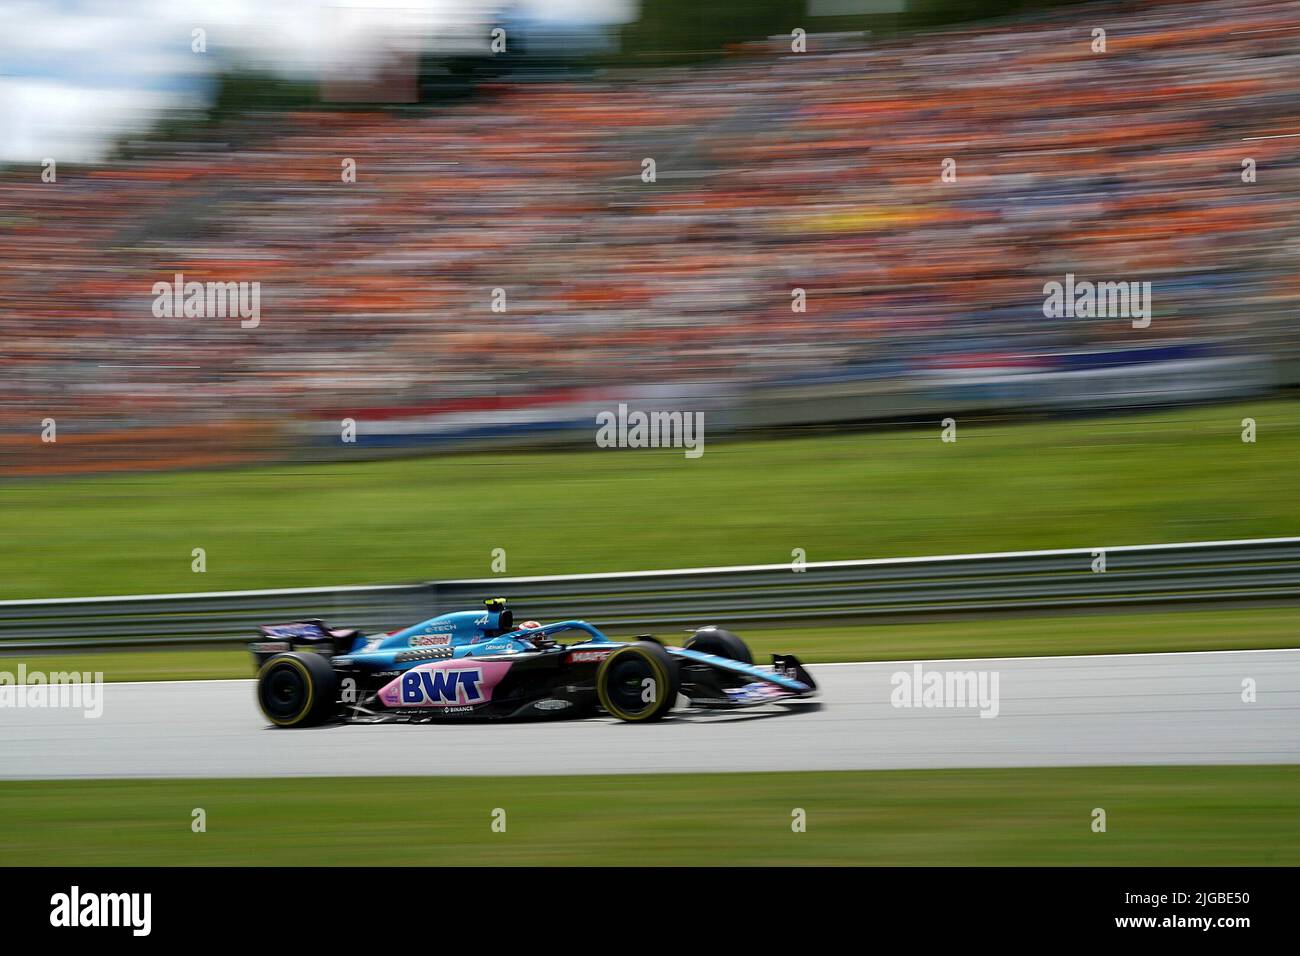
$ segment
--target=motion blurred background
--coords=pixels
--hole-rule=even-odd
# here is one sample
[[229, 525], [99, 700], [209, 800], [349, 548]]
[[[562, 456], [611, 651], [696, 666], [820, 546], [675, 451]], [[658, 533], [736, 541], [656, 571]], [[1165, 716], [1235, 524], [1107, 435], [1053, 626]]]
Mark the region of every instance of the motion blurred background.
[[[1103, 410], [1258, 395], [1296, 383], [1300, 166], [1300, 4], [1287, 2], [1102, 4], [867, 0], [474, 2], [64, 3], [8, 2], [0, 13], [0, 460], [5, 475], [100, 472], [428, 451], [493, 442], [592, 441], [594, 411], [622, 400], [709, 411], [709, 432], [924, 417], [975, 411]], [[1125, 319], [1045, 318], [1043, 285], [1065, 277], [1152, 283], [1152, 322], [1141, 330]], [[188, 281], [260, 282], [260, 321], [154, 316], [152, 286], [179, 273]], [[357, 420], [355, 444], [340, 442], [341, 419]], [[44, 419], [57, 422], [58, 443], [38, 441]], [[655, 160], [655, 182], [642, 180], [643, 159]]]
[[[963, 769], [972, 752], [919, 711], [915, 725], [853, 683], [827, 695], [845, 756], [830, 773], [686, 774], [662, 744], [593, 722], [581, 747], [644, 748], [644, 774], [613, 777], [107, 780], [83, 758], [107, 755], [114, 775], [220, 777], [222, 747], [252, 776], [285, 773], [287, 738], [263, 728], [243, 684], [134, 685], [110, 695], [105, 720], [64, 724], [0, 709], [0, 777], [72, 776], [0, 785], [0, 863], [351, 863], [462, 862], [1275, 864], [1300, 860], [1296, 766], [1293, 741], [1267, 741], [1294, 711], [1300, 555], [1296, 541], [1155, 550], [1140, 561], [1115, 546], [1273, 538], [1300, 533], [1299, 280], [1300, 2], [1053, 2], [1049, 0], [302, 0], [0, 0], [0, 671], [101, 673], [109, 683], [252, 677], [246, 642], [259, 624], [317, 616], [374, 633], [506, 593], [521, 619], [582, 616], [617, 635], [698, 624], [639, 579], [606, 578], [583, 610], [569, 581], [530, 608], [529, 575], [778, 564], [761, 582], [680, 586], [693, 614], [741, 630], [756, 653], [795, 653], [808, 664], [964, 659], [1163, 653], [1144, 677], [1027, 687], [1019, 720], [1066, 762], [1120, 762], [1087, 733], [1086, 702], [1110, 709], [1126, 735], [1143, 714], [1184, 730], [1172, 763], [1195, 751], [1233, 766]], [[597, 413], [620, 406], [704, 414], [705, 454], [597, 447]], [[1150, 319], [1045, 315], [1046, 285], [1069, 280], [1150, 285]], [[258, 284], [258, 316], [166, 314], [155, 288], [185, 282]], [[874, 563], [857, 578], [784, 573], [795, 562], [1080, 548], [1049, 559]], [[719, 731], [719, 748], [751, 734], [768, 758], [833, 750], [814, 725], [804, 742], [737, 721]], [[883, 740], [934, 752], [939, 770], [892, 772], [846, 769]], [[1197, 655], [1200, 684], [1160, 671], [1177, 653], [1272, 649], [1272, 656]], [[501, 840], [480, 808], [541, 810]], [[611, 604], [648, 595], [651, 617], [608, 621]], [[410, 774], [452, 773], [440, 752], [395, 764]], [[1120, 823], [1101, 840], [1081, 813], [1111, 807]], [[334, 735], [312, 773], [348, 772]], [[184, 825], [193, 806], [212, 810], [213, 834], [198, 838]], [[812, 807], [816, 825], [791, 842], [790, 807]], [[1260, 678], [1260, 704], [1237, 706], [1242, 674]], [[521, 736], [521, 752], [558, 756], [566, 749]]]

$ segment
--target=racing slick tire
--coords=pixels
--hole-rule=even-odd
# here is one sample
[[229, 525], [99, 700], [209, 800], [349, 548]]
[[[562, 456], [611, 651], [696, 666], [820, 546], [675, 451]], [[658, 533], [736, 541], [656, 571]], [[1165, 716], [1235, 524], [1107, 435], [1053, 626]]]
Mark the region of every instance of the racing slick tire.
[[330, 662], [315, 652], [277, 654], [264, 663], [257, 675], [258, 702], [265, 716], [278, 727], [297, 727], [318, 725], [327, 721], [335, 714], [338, 678]]
[[661, 719], [674, 705], [680, 689], [680, 678], [676, 660], [660, 645], [652, 641], [641, 641], [621, 647], [609, 654], [600, 664], [595, 679], [599, 704], [611, 715], [626, 722], [646, 722]]
[[709, 627], [699, 629], [682, 646], [687, 649], [710, 654], [751, 665], [754, 663], [752, 655], [746, 644], [732, 632], [720, 628]]

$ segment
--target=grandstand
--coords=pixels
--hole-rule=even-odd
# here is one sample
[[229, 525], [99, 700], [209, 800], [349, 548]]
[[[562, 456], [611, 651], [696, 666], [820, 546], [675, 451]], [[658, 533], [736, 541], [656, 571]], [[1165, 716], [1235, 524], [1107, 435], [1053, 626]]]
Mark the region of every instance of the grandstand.
[[[356, 408], [427, 415], [430, 408], [535, 404], [543, 395], [586, 387], [602, 398], [630, 388], [783, 396], [793, 383], [865, 393], [932, 385], [937, 376], [1069, 371], [1089, 355], [1172, 349], [1166, 356], [1250, 369], [1239, 380], [1238, 394], [1294, 380], [1300, 185], [1300, 2], [1147, 4], [1123, 14], [1108, 9], [1109, 51], [1095, 54], [1076, 15], [962, 28], [800, 55], [772, 51], [771, 43], [739, 50], [716, 64], [481, 87], [476, 98], [415, 110], [258, 114], [233, 121], [207, 142], [175, 143], [148, 156], [62, 176], [56, 188], [24, 169], [0, 177], [0, 453], [8, 470], [41, 470], [40, 420], [53, 417], [89, 449], [113, 447], [111, 434], [160, 428], [160, 434], [192, 436], [212, 456], [214, 434], [249, 436], [225, 447], [231, 459], [284, 453], [264, 429], [301, 435]], [[1044, 317], [1042, 284], [1065, 275], [1141, 278], [1153, 284], [1151, 327]], [[262, 322], [153, 317], [150, 287], [178, 272], [193, 280], [261, 282]], [[175, 446], [176, 463], [197, 460], [187, 438]], [[807, 290], [807, 311], [791, 311], [791, 289]], [[642, 158], [656, 159], [657, 182], [641, 180]], [[356, 160], [356, 183], [343, 182], [339, 165]], [[59, 467], [97, 467], [100, 451]], [[956, 181], [939, 177], [944, 158], [956, 160]], [[1257, 178], [1243, 182], [1242, 160], [1254, 160]], [[506, 310], [494, 311], [493, 289], [504, 289]]]

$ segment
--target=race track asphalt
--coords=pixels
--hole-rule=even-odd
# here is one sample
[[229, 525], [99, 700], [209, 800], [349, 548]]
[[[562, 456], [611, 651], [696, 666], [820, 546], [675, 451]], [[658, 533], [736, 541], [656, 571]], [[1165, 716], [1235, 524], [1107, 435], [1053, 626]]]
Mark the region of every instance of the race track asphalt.
[[[0, 707], [0, 778], [243, 777], [354, 775], [494, 775], [1107, 765], [1300, 763], [1300, 650], [1251, 651], [922, 662], [923, 671], [983, 672], [998, 679], [998, 716], [981, 718], [978, 707], [893, 707], [893, 674], [914, 672], [912, 661], [812, 666], [822, 690], [820, 707], [790, 714], [778, 708], [721, 714], [676, 716], [653, 726], [626, 725], [608, 718], [539, 724], [337, 726], [300, 730], [274, 730], [266, 724], [255, 704], [252, 680], [105, 684], [102, 716], [86, 719], [80, 710]], [[1256, 700], [1243, 701], [1243, 681], [1254, 681]]]

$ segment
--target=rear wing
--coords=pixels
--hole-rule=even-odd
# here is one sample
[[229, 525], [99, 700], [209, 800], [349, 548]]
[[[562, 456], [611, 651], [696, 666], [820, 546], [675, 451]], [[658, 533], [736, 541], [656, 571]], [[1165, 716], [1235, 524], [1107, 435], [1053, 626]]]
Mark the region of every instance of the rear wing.
[[249, 643], [249, 650], [257, 657], [260, 664], [263, 659], [274, 654], [299, 649], [310, 650], [330, 656], [347, 653], [352, 649], [362, 632], [355, 628], [331, 628], [318, 618], [311, 620], [272, 625], [259, 626], [260, 640]]

